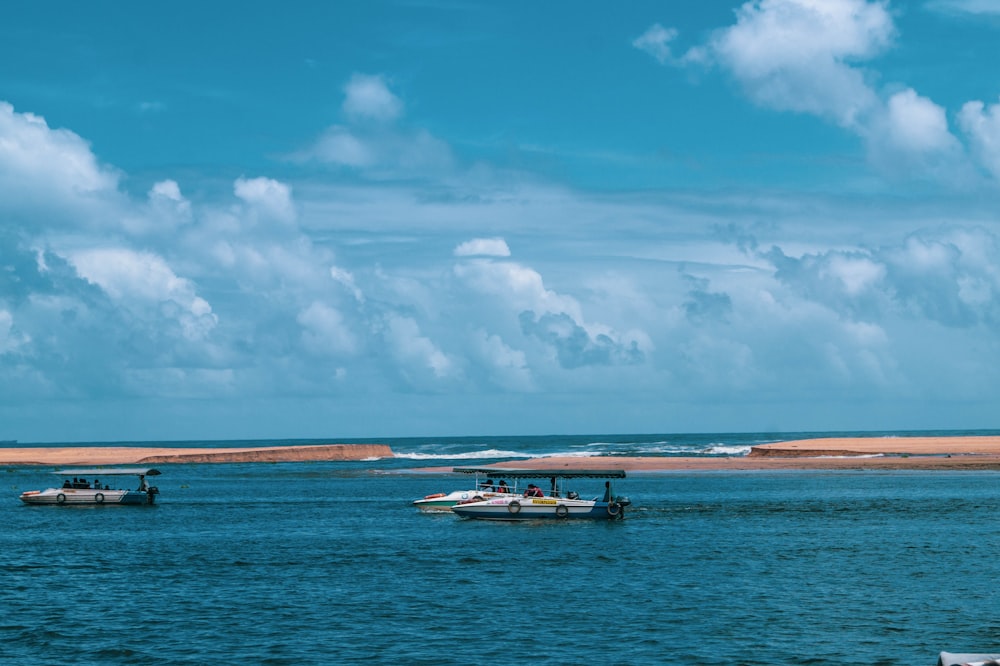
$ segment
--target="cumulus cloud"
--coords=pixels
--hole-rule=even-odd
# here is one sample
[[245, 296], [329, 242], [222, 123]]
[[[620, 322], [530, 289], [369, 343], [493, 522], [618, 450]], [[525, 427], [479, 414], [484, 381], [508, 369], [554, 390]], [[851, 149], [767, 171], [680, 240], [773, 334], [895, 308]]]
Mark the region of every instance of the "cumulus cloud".
[[996, 235], [983, 229], [954, 229], [910, 233], [901, 243], [871, 248], [859, 248], [851, 251], [837, 250], [791, 257], [775, 247], [762, 255], [774, 264], [776, 279], [812, 301], [821, 304], [855, 321], [877, 322], [891, 315], [936, 322], [945, 326], [961, 328], [984, 324], [995, 327], [1000, 322], [1000, 271], [996, 267], [1000, 261], [1000, 244]]
[[503, 238], [480, 238], [464, 242], [455, 248], [454, 255], [459, 257], [476, 256], [508, 257], [511, 253], [509, 247]]
[[245, 202], [254, 214], [266, 220], [273, 220], [283, 223], [293, 223], [296, 218], [296, 212], [292, 200], [290, 187], [270, 178], [259, 177], [251, 179], [240, 178], [234, 182], [234, 192], [237, 197]]
[[623, 340], [611, 330], [604, 327], [589, 330], [565, 313], [545, 313], [537, 314], [532, 311], [523, 311], [518, 316], [524, 335], [535, 337], [548, 345], [555, 351], [560, 364], [563, 368], [572, 369], [595, 365], [612, 365], [641, 363], [645, 357], [636, 340]]
[[[963, 165], [965, 159], [961, 142], [950, 132], [945, 109], [910, 88], [882, 94], [871, 83], [876, 77], [861, 66], [891, 47], [897, 35], [887, 2], [862, 0], [753, 0], [738, 8], [735, 25], [717, 30], [710, 39], [681, 58], [671, 57], [668, 45], [677, 33], [656, 24], [633, 44], [665, 63], [679, 65], [695, 62], [714, 63], [734, 77], [750, 99], [762, 106], [776, 110], [811, 114], [842, 127], [865, 140], [873, 163], [887, 172], [911, 176], [929, 176], [959, 184], [969, 175]], [[975, 125], [975, 108], [966, 113], [967, 124]]]
[[368, 75], [355, 73], [344, 87], [345, 99], [343, 103], [343, 110], [348, 117], [355, 120], [361, 120], [393, 121], [402, 115], [403, 107], [402, 101], [390, 91], [383, 76], [379, 75]]
[[197, 294], [193, 283], [176, 275], [167, 262], [155, 254], [122, 248], [96, 248], [76, 251], [70, 254], [69, 259], [81, 277], [98, 286], [113, 300], [134, 311], [156, 311], [176, 319], [181, 326], [185, 337], [194, 340], [205, 338], [217, 324], [217, 318], [208, 302]]
[[170, 231], [181, 225], [191, 223], [193, 214], [191, 204], [182, 194], [179, 186], [176, 181], [170, 179], [155, 183], [148, 193], [147, 197], [149, 208], [150, 221], [165, 230]]
[[855, 126], [860, 115], [876, 103], [876, 98], [862, 72], [849, 63], [868, 59], [887, 48], [896, 32], [891, 17], [884, 3], [869, 3], [864, 0], [762, 0], [746, 3], [738, 10], [736, 24], [715, 34], [709, 45], [713, 57], [734, 75], [751, 97], [760, 104], [782, 110], [805, 112], [827, 117], [846, 127]]
[[383, 335], [389, 351], [396, 360], [401, 374], [412, 384], [428, 387], [433, 383], [443, 380], [456, 377], [460, 372], [456, 362], [443, 351], [427, 336], [421, 333], [420, 326], [413, 318], [389, 312], [385, 317]]
[[[58, 209], [63, 211], [59, 221], [64, 224], [80, 224], [81, 220], [94, 220], [94, 206], [107, 199], [117, 199], [118, 172], [100, 164], [85, 140], [70, 130], [50, 128], [43, 117], [30, 113], [18, 113], [10, 103], [0, 101], [0, 211], [27, 207], [47, 210]], [[98, 210], [97, 221], [105, 225], [110, 224], [106, 210]]]
[[973, 151], [983, 166], [992, 174], [995, 179], [1000, 180], [1000, 104], [994, 104], [987, 106], [981, 101], [970, 101], [963, 106], [958, 116], [959, 125], [968, 138]]
[[335, 356], [353, 354], [357, 349], [359, 344], [356, 335], [350, 330], [341, 314], [337, 309], [320, 302], [314, 302], [298, 314], [297, 320], [303, 329], [302, 338], [304, 346], [311, 353], [322, 356], [329, 355]]
[[489, 333], [482, 329], [475, 331], [473, 339], [475, 351], [484, 362], [489, 381], [503, 389], [515, 391], [532, 391], [536, 388], [526, 355], [522, 350], [515, 349], [506, 344], [499, 335]]
[[574, 298], [546, 288], [539, 272], [514, 262], [485, 259], [474, 259], [455, 265], [455, 275], [474, 290], [490, 295], [508, 312], [515, 314], [522, 334], [540, 341], [554, 351], [561, 367], [570, 369], [590, 365], [610, 365], [639, 363], [645, 359], [643, 348], [647, 342], [640, 332], [620, 333], [610, 326], [585, 320], [580, 303]]
[[354, 74], [345, 87], [344, 116], [347, 123], [331, 125], [307, 148], [291, 156], [295, 161], [318, 162], [354, 170], [372, 178], [423, 177], [448, 171], [454, 167], [454, 158], [448, 144], [438, 139], [422, 128], [410, 128], [402, 125], [403, 105], [400, 99], [390, 91], [384, 77], [377, 75]]

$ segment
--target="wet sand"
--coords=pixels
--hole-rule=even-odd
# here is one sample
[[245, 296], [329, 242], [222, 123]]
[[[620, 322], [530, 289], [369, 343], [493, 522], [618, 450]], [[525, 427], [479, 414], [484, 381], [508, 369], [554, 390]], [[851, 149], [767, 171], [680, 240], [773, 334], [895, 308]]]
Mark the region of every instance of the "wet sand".
[[[497, 463], [494, 467], [525, 467], [551, 469], [623, 469], [629, 471], [684, 471], [847, 469], [1000, 470], [1000, 436], [972, 437], [833, 438], [791, 441], [755, 446], [747, 456], [715, 457], [555, 457]], [[337, 461], [393, 458], [392, 450], [386, 445], [329, 444], [310, 446], [199, 449], [115, 446], [111, 447], [36, 447], [0, 448], [0, 465], [94, 466], [110, 465], [188, 463]], [[435, 467], [417, 471], [450, 471], [451, 467]]]

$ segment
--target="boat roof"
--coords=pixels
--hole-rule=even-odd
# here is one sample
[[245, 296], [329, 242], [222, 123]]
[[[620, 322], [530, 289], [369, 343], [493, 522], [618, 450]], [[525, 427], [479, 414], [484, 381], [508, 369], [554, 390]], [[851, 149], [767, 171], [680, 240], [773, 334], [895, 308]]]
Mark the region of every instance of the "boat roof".
[[510, 478], [625, 478], [627, 473], [623, 470], [571, 469], [562, 470], [546, 469], [487, 467], [456, 467], [452, 470], [457, 473], [480, 474]]
[[79, 469], [72, 469], [58, 470], [53, 473], [63, 476], [92, 476], [97, 477], [101, 476], [122, 475], [139, 475], [154, 476], [162, 474], [159, 470], [152, 468], [83, 468]]

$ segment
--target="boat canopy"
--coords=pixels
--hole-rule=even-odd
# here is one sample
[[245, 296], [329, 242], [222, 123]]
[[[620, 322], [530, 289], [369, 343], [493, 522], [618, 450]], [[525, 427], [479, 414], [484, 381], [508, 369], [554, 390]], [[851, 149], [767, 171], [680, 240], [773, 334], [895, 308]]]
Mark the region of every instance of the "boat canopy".
[[68, 469], [55, 471], [54, 473], [63, 476], [90, 476], [133, 475], [155, 476], [162, 474], [159, 470], [152, 468], [88, 468], [86, 469]]
[[489, 475], [516, 479], [521, 478], [625, 478], [627, 473], [623, 470], [565, 469], [540, 469], [489, 467], [454, 467], [453, 472], [459, 473]]

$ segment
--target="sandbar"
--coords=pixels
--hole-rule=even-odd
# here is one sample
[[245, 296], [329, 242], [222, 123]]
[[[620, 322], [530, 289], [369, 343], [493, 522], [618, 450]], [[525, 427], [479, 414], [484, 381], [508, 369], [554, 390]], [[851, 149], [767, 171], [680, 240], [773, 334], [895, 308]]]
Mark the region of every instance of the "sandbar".
[[[623, 470], [637, 472], [678, 471], [830, 470], [1000, 470], [1000, 436], [963, 436], [959, 437], [882, 437], [822, 438], [790, 441], [754, 446], [747, 456], [679, 457], [550, 457], [493, 464], [498, 467], [562, 470], [585, 469]], [[423, 471], [443, 471], [436, 468]]]
[[[608, 469], [641, 472], [665, 471], [836, 470], [867, 469], [898, 470], [1000, 470], [1000, 436], [912, 437], [893, 437], [823, 438], [787, 441], [755, 446], [744, 456], [680, 457], [645, 456], [641, 457], [548, 457], [495, 463], [493, 467], [528, 467], [538, 469]], [[132, 446], [82, 447], [67, 446], [0, 448], [0, 465], [91, 466], [145, 464], [333, 461], [358, 461], [394, 458], [390, 446], [373, 444], [326, 444], [324, 445], [232, 448], [175, 448]], [[414, 471], [440, 472], [451, 471], [451, 467], [433, 467]]]
[[362, 460], [393, 457], [393, 451], [387, 445], [351, 444], [328, 444], [324, 445], [230, 448], [172, 448], [133, 446], [77, 447], [73, 446], [0, 448], [0, 465], [31, 465], [86, 466], [181, 463], [287, 462]]

